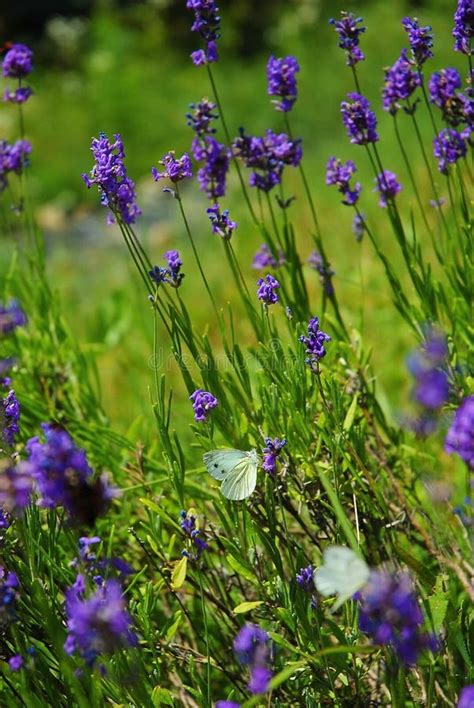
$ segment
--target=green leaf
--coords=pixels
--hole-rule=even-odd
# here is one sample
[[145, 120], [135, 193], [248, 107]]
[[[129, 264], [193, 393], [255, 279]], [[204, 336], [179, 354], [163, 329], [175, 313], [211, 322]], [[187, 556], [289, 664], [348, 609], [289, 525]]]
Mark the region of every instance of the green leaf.
[[263, 601], [246, 601], [236, 606], [233, 611], [236, 614], [241, 614], [246, 613], [258, 607], [263, 604]]
[[449, 602], [447, 593], [443, 591], [436, 589], [435, 593], [428, 598], [428, 602], [430, 610], [434, 632], [438, 633], [442, 626], [445, 619], [446, 614]]
[[238, 574], [250, 582], [255, 584], [258, 582], [254, 574], [236, 558], [230, 554], [227, 556], [227, 560], [232, 569]]
[[165, 637], [168, 642], [172, 641], [177, 631], [182, 620], [183, 614], [182, 610], [178, 610], [175, 617], [174, 621], [171, 626], [167, 629]]
[[158, 708], [163, 705], [174, 706], [174, 702], [171, 693], [165, 688], [159, 686], [155, 686], [152, 691], [151, 695], [153, 706], [156, 706]]
[[349, 432], [353, 424], [357, 408], [358, 398], [358, 393], [356, 393], [346, 414], [345, 419], [343, 424], [343, 428], [345, 432]]
[[177, 562], [173, 570], [171, 577], [171, 586], [174, 591], [181, 588], [184, 583], [186, 578], [187, 566], [187, 558], [188, 557], [184, 556]]

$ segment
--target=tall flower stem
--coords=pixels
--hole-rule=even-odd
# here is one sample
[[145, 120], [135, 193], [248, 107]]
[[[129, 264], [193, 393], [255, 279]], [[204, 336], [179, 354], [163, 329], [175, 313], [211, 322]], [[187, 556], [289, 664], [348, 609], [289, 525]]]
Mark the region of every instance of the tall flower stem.
[[[227, 142], [230, 148], [232, 143], [220, 100], [213, 74], [209, 63], [207, 63], [206, 68], [216, 104], [217, 104]], [[258, 220], [253, 208], [238, 160], [232, 152], [232, 160], [237, 172], [240, 183], [248, 209], [255, 224], [258, 224]]]
[[185, 212], [179, 192], [178, 184], [176, 182], [175, 188], [177, 201], [178, 201], [180, 210], [188, 237], [203, 281], [214, 309], [218, 322], [220, 322], [220, 315], [213, 295], [201, 264], [200, 260]]

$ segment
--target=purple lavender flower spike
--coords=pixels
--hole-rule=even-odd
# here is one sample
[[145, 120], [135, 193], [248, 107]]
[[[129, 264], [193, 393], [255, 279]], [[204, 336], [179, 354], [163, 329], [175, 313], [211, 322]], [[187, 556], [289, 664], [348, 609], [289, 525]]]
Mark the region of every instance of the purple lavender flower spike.
[[302, 156], [301, 140], [292, 140], [284, 133], [277, 134], [268, 129], [264, 137], [255, 137], [247, 136], [242, 128], [239, 137], [234, 140], [232, 145], [235, 155], [243, 160], [246, 167], [253, 170], [249, 179], [249, 184], [263, 191], [268, 192], [281, 182], [282, 174], [285, 166], [291, 166], [296, 167], [300, 163]]
[[218, 204], [215, 204], [206, 210], [212, 226], [212, 232], [218, 235], [225, 240], [229, 240], [232, 236], [233, 232], [237, 227], [237, 223], [233, 221], [229, 218], [229, 210], [226, 209], [221, 212]]
[[340, 20], [331, 19], [330, 24], [334, 25], [336, 31], [339, 37], [339, 42], [338, 46], [346, 52], [348, 66], [354, 66], [359, 62], [366, 58], [359, 47], [359, 36], [367, 30], [364, 26], [359, 26], [362, 21], [362, 17], [356, 17], [351, 13], [342, 11]]
[[300, 569], [299, 573], [296, 574], [296, 581], [298, 585], [304, 592], [309, 593], [313, 593], [315, 588], [314, 583], [314, 569], [312, 565], [308, 566]]
[[458, 160], [466, 156], [467, 152], [467, 145], [461, 134], [454, 129], [445, 128], [433, 139], [433, 149], [434, 155], [438, 160], [438, 170], [443, 174], [447, 175], [449, 171], [449, 165], [455, 164]]
[[159, 172], [155, 167], [152, 167], [152, 174], [155, 182], [156, 182], [162, 179], [168, 179], [175, 184], [183, 179], [192, 177], [192, 167], [190, 159], [187, 153], [184, 153], [181, 157], [176, 159], [174, 151], [170, 151], [163, 156], [163, 158], [158, 162], [165, 168], [163, 172]]
[[220, 37], [220, 24], [219, 9], [216, 4], [215, 0], [187, 0], [186, 7], [194, 11], [195, 20], [190, 30], [198, 33], [205, 42], [205, 49], [201, 49], [190, 54], [194, 64], [198, 66], [218, 61], [218, 57], [216, 40]]
[[30, 504], [33, 482], [28, 465], [23, 462], [19, 462], [16, 466], [9, 465], [0, 467], [0, 507], [2, 511], [11, 515], [18, 516]]
[[12, 298], [6, 305], [0, 304], [0, 336], [11, 333], [18, 327], [26, 325], [27, 321], [26, 315], [22, 309], [18, 301]]
[[276, 269], [285, 264], [286, 260], [284, 253], [280, 249], [278, 252], [278, 261], [273, 255], [268, 245], [263, 243], [255, 255], [252, 263], [252, 267], [257, 270], [263, 270], [269, 268]]
[[20, 431], [19, 423], [20, 417], [20, 405], [18, 399], [16, 398], [14, 390], [10, 390], [7, 395], [7, 396], [2, 399], [2, 405], [0, 409], [0, 417], [3, 430], [3, 441], [8, 446], [13, 446], [15, 441], [15, 437]]
[[350, 180], [357, 170], [355, 163], [349, 160], [345, 163], [334, 157], [330, 157], [326, 167], [326, 184], [329, 186], [335, 185], [340, 193], [344, 196], [342, 203], [349, 206], [354, 206], [358, 201], [362, 188], [360, 183], [356, 183], [351, 190]]
[[445, 451], [450, 454], [455, 453], [474, 471], [474, 396], [469, 396], [463, 400], [456, 412], [452, 423], [445, 440]]
[[398, 182], [397, 177], [394, 173], [388, 170], [385, 170], [379, 174], [375, 180], [376, 184], [374, 191], [378, 192], [380, 196], [379, 205], [384, 208], [388, 206], [388, 204], [393, 202], [397, 194], [401, 191], [402, 187], [400, 183]]
[[24, 664], [24, 660], [22, 656], [20, 654], [12, 657], [8, 660], [8, 663], [10, 671], [14, 672], [18, 671], [22, 668]]
[[443, 119], [451, 125], [455, 126], [464, 121], [464, 111], [466, 98], [456, 92], [462, 87], [461, 77], [458, 71], [453, 68], [446, 68], [432, 74], [428, 85], [430, 97], [430, 101], [442, 111]]
[[18, 174], [29, 165], [29, 156], [32, 150], [31, 144], [26, 140], [19, 140], [12, 144], [7, 143], [7, 141], [2, 140], [0, 143], [0, 193], [6, 189], [8, 185], [8, 177], [10, 173], [14, 173]]
[[341, 110], [344, 124], [346, 128], [351, 143], [359, 145], [364, 145], [377, 142], [379, 139], [376, 129], [377, 125], [377, 119], [373, 111], [371, 110], [369, 101], [363, 96], [355, 92], [347, 94], [349, 101], [345, 101], [341, 102]]
[[474, 684], [463, 687], [460, 693], [459, 698], [457, 705], [457, 708], [474, 708]]
[[24, 104], [33, 94], [33, 90], [29, 87], [19, 87], [13, 91], [6, 89], [4, 93], [3, 98], [4, 102], [8, 102], [16, 104]]
[[297, 97], [297, 91], [296, 74], [300, 69], [299, 65], [295, 57], [289, 56], [280, 59], [273, 56], [268, 59], [267, 68], [268, 95], [275, 96], [280, 100], [273, 101], [276, 110], [287, 113], [292, 109]]
[[307, 327], [308, 336], [300, 336], [299, 339], [306, 347], [306, 353], [308, 356], [306, 363], [313, 369], [320, 359], [324, 358], [326, 355], [325, 343], [331, 341], [331, 337], [319, 328], [319, 319], [315, 317], [310, 320]]
[[219, 142], [213, 137], [207, 136], [202, 141], [194, 140], [192, 148], [194, 157], [197, 161], [204, 162], [203, 166], [199, 170], [197, 175], [200, 188], [210, 199], [215, 200], [225, 195], [226, 187], [226, 179], [229, 168], [230, 160], [230, 151], [225, 145]]
[[198, 389], [189, 397], [193, 404], [194, 417], [196, 422], [205, 422], [207, 419], [211, 410], [215, 408], [218, 404], [218, 400], [213, 394], [202, 389]]
[[267, 666], [257, 665], [250, 669], [250, 680], [248, 684], [248, 690], [254, 695], [258, 695], [266, 693], [269, 688], [270, 681], [272, 677], [272, 672]]
[[0, 626], [4, 626], [16, 620], [16, 604], [19, 597], [19, 582], [15, 573], [11, 572], [6, 572], [4, 568], [0, 565]]
[[455, 51], [470, 55], [473, 53], [472, 42], [474, 35], [474, 5], [472, 0], [458, 0], [457, 8], [454, 17], [454, 27], [452, 33], [455, 40], [454, 47]]
[[415, 665], [421, 653], [425, 650], [436, 650], [436, 642], [434, 638], [422, 631], [423, 617], [410, 578], [405, 573], [397, 576], [384, 571], [372, 571], [368, 582], [364, 587], [360, 594], [359, 626], [360, 630], [371, 636], [376, 644], [389, 645], [393, 648], [399, 659], [406, 665]]
[[212, 102], [207, 98], [203, 98], [199, 103], [190, 105], [191, 111], [186, 115], [187, 121], [187, 125], [192, 128], [198, 138], [202, 138], [213, 134], [217, 131], [212, 127], [212, 123], [218, 118], [218, 114], [214, 112], [216, 108], [216, 104]]
[[272, 275], [268, 274], [263, 278], [259, 278], [257, 282], [258, 287], [257, 296], [260, 301], [267, 305], [276, 304], [280, 299], [277, 290], [281, 287], [279, 282]]
[[263, 458], [262, 463], [262, 468], [267, 472], [271, 474], [275, 474], [277, 462], [281, 452], [287, 443], [287, 439], [280, 439], [277, 437], [273, 438], [267, 437], [265, 439], [265, 446], [262, 451]]
[[199, 558], [203, 551], [209, 548], [208, 544], [202, 537], [202, 531], [196, 527], [196, 517], [192, 514], [183, 510], [180, 513], [180, 525], [185, 534], [192, 540], [197, 550], [196, 554]]
[[123, 219], [126, 224], [132, 224], [141, 213], [136, 201], [135, 186], [133, 181], [128, 178], [124, 162], [125, 154], [120, 134], [114, 134], [114, 142], [110, 142], [105, 134], [101, 133], [99, 138], [93, 138], [91, 148], [95, 161], [94, 165], [89, 176], [85, 174], [81, 175], [88, 189], [95, 183], [98, 188], [102, 204], [110, 209], [108, 223], [113, 223], [117, 216]]
[[402, 24], [408, 35], [410, 45], [413, 58], [420, 70], [422, 66], [433, 54], [431, 50], [433, 46], [433, 36], [431, 26], [426, 26], [420, 27], [419, 23], [417, 18], [404, 17], [402, 21]]
[[407, 49], [402, 49], [400, 56], [394, 64], [389, 68], [385, 70], [385, 84], [383, 90], [383, 108], [392, 115], [395, 115], [401, 106], [400, 104], [410, 98], [416, 89], [422, 83], [419, 74], [413, 71], [412, 63], [407, 59]]
[[326, 295], [330, 297], [334, 294], [334, 287], [332, 282], [332, 278], [335, 274], [335, 271], [327, 264], [325, 262], [322, 256], [317, 251], [313, 251], [308, 258], [307, 262], [310, 267], [318, 272], [320, 281]]
[[31, 49], [25, 45], [18, 43], [12, 45], [5, 55], [2, 65], [2, 73], [5, 78], [16, 78], [20, 79], [25, 77], [31, 73], [33, 66], [32, 68], [33, 53]]
[[264, 693], [268, 690], [272, 674], [268, 666], [270, 655], [270, 642], [268, 634], [262, 629], [258, 625], [247, 623], [240, 630], [234, 641], [234, 650], [240, 663], [250, 667], [250, 679], [248, 688], [253, 695]]
[[76, 588], [70, 588], [66, 594], [66, 608], [68, 635], [64, 647], [67, 654], [79, 653], [89, 666], [93, 665], [99, 656], [113, 653], [116, 649], [126, 646], [136, 646], [137, 638], [131, 628], [132, 621], [126, 607], [120, 584], [113, 579], [103, 583], [96, 592], [88, 598], [81, 597]]
[[363, 214], [356, 213], [353, 220], [352, 230], [354, 235], [357, 242], [361, 242], [365, 231], [366, 231], [366, 226]]

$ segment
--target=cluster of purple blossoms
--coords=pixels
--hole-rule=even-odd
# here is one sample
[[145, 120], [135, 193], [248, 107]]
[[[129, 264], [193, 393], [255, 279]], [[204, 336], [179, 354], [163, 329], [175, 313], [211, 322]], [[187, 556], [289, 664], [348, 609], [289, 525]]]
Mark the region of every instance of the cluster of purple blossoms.
[[368, 581], [360, 593], [359, 600], [359, 626], [360, 630], [371, 636], [376, 644], [390, 645], [404, 664], [411, 665], [416, 664], [420, 653], [426, 649], [435, 651], [437, 647], [436, 638], [422, 631], [423, 617], [412, 583], [408, 575], [404, 574], [396, 576], [384, 571], [372, 571]]
[[183, 263], [177, 250], [169, 250], [164, 255], [164, 257], [167, 261], [168, 267], [166, 268], [155, 265], [149, 272], [150, 278], [158, 285], [165, 282], [174, 288], [178, 288], [181, 284], [185, 274], [180, 272]]
[[432, 50], [433, 44], [433, 36], [431, 26], [420, 26], [417, 18], [404, 17], [402, 21], [402, 24], [408, 35], [411, 50], [413, 58], [416, 63], [419, 70], [427, 60], [433, 56]]
[[258, 291], [257, 289], [257, 296], [260, 301], [266, 305], [276, 304], [280, 299], [279, 295], [277, 291], [281, 286], [277, 279], [270, 274], [268, 274], [257, 280]]
[[194, 139], [192, 147], [194, 158], [199, 162], [203, 162], [203, 166], [198, 171], [197, 175], [200, 188], [209, 198], [215, 200], [225, 195], [226, 187], [226, 179], [229, 168], [231, 154], [229, 149], [210, 135], [200, 140]]
[[350, 183], [352, 176], [357, 172], [357, 168], [354, 162], [349, 160], [344, 163], [339, 159], [335, 157], [330, 157], [326, 166], [326, 185], [330, 186], [334, 185], [343, 196], [342, 203], [349, 206], [354, 206], [358, 200], [362, 189], [361, 184], [357, 182], [352, 190]]
[[447, 175], [449, 171], [449, 165], [455, 164], [458, 160], [465, 157], [467, 153], [467, 145], [461, 134], [457, 130], [450, 128], [444, 128], [433, 140], [433, 151], [434, 155], [438, 160], [438, 170], [443, 174]]
[[10, 671], [14, 672], [18, 671], [22, 668], [24, 664], [24, 660], [22, 656], [20, 655], [15, 655], [8, 660], [8, 663]]
[[453, 68], [446, 68], [432, 74], [429, 81], [429, 87], [430, 101], [440, 109], [443, 116], [443, 120], [452, 126], [456, 126], [466, 121], [466, 108], [469, 112], [470, 104], [469, 97], [457, 93], [462, 85], [461, 76], [457, 70]]
[[455, 40], [454, 50], [469, 55], [473, 54], [472, 41], [474, 37], [474, 6], [472, 0], [458, 0], [457, 8], [454, 17], [454, 27], [452, 33]]
[[120, 578], [121, 579], [135, 572], [133, 568], [121, 558], [117, 557], [103, 558], [99, 559], [93, 550], [93, 546], [101, 542], [101, 538], [98, 536], [89, 537], [81, 536], [78, 542], [79, 556], [72, 561], [70, 566], [76, 568], [80, 565], [82, 572], [78, 573], [76, 580], [73, 586], [78, 593], [84, 593], [86, 586], [86, 577], [90, 577], [96, 586], [102, 586], [104, 583], [104, 572], [117, 571]]
[[181, 510], [180, 515], [180, 526], [186, 535], [191, 539], [197, 550], [197, 556], [199, 557], [203, 551], [209, 548], [208, 544], [202, 537], [202, 531], [196, 527], [196, 517], [188, 511]]
[[19, 582], [15, 573], [11, 572], [6, 572], [4, 568], [0, 566], [0, 626], [4, 626], [15, 620], [16, 618], [15, 606], [19, 596], [18, 590], [19, 586]]
[[461, 691], [457, 705], [457, 708], [473, 708], [474, 704], [474, 684], [463, 687]]
[[2, 73], [5, 78], [16, 78], [21, 79], [26, 77], [31, 73], [33, 66], [33, 53], [31, 49], [25, 45], [18, 43], [11, 46], [6, 53], [2, 65]]
[[3, 443], [10, 447], [14, 445], [15, 437], [20, 431], [19, 423], [20, 417], [20, 405], [18, 399], [16, 398], [14, 390], [10, 390], [7, 394], [1, 401], [0, 415], [2, 430]]
[[377, 119], [373, 111], [371, 110], [369, 101], [359, 93], [352, 92], [347, 95], [349, 100], [341, 102], [341, 111], [344, 123], [351, 143], [359, 145], [364, 145], [377, 142], [379, 138], [376, 130], [377, 126]]
[[88, 189], [96, 183], [101, 199], [102, 205], [109, 208], [108, 224], [113, 223], [118, 216], [127, 224], [132, 224], [141, 213], [136, 201], [135, 187], [134, 183], [127, 175], [124, 162], [125, 154], [120, 134], [114, 134], [114, 142], [110, 142], [105, 133], [100, 133], [99, 138], [92, 138], [91, 149], [95, 162], [89, 176], [83, 173], [82, 177]]
[[189, 398], [192, 402], [194, 417], [196, 422], [205, 422], [207, 419], [211, 410], [215, 408], [218, 404], [218, 400], [213, 394], [202, 389], [197, 389]]
[[315, 251], [313, 251], [308, 258], [307, 262], [310, 267], [318, 272], [321, 285], [322, 285], [324, 292], [328, 297], [332, 297], [334, 294], [334, 287], [332, 281], [333, 276], [335, 275], [335, 271], [325, 262], [321, 254]]
[[29, 156], [32, 150], [31, 143], [27, 140], [19, 140], [11, 144], [4, 140], [0, 140], [0, 192], [4, 191], [8, 185], [8, 177], [10, 173], [18, 174], [29, 165]]
[[392, 204], [396, 196], [401, 191], [402, 186], [398, 181], [397, 176], [392, 172], [386, 169], [375, 178], [376, 186], [374, 190], [380, 194], [379, 206], [384, 208], [388, 206], [389, 203]]
[[[385, 82], [382, 94], [383, 100], [383, 108], [392, 115], [396, 114], [400, 107], [400, 103], [408, 100], [421, 83], [420, 75], [413, 70], [412, 64], [407, 57], [407, 51], [404, 47], [401, 52], [400, 56], [392, 66], [385, 70]], [[404, 110], [414, 110], [414, 106], [413, 108]]]
[[[221, 700], [216, 702], [216, 708], [241, 708], [241, 704], [233, 701]], [[468, 708], [467, 705], [466, 708]]]
[[422, 407], [421, 414], [416, 420], [410, 422], [410, 426], [418, 436], [424, 437], [432, 433], [436, 428], [436, 421], [435, 414], [447, 401], [449, 397], [449, 382], [446, 370], [446, 360], [448, 353], [447, 341], [445, 335], [434, 327], [430, 327], [425, 333], [425, 340], [422, 346], [409, 356], [407, 362], [408, 368], [414, 379], [412, 394], [415, 401]]
[[249, 691], [256, 696], [267, 692], [272, 675], [272, 673], [268, 666], [270, 659], [271, 649], [269, 635], [261, 628], [256, 624], [247, 623], [240, 630], [234, 641], [234, 650], [240, 663], [250, 667], [250, 680], [248, 686]]
[[4, 101], [19, 104], [25, 103], [33, 93], [30, 87], [21, 85], [22, 80], [31, 73], [32, 69], [33, 52], [26, 45], [20, 44], [13, 44], [6, 53], [2, 65], [2, 73], [5, 78], [9, 78], [18, 79], [18, 87], [13, 91], [6, 89], [3, 97]]
[[214, 134], [217, 130], [212, 127], [212, 122], [218, 118], [218, 114], [214, 112], [217, 106], [207, 98], [203, 98], [199, 103], [190, 105], [191, 111], [186, 114], [187, 121], [187, 125], [192, 128], [198, 138], [200, 138]]
[[154, 181], [157, 182], [162, 179], [167, 179], [175, 184], [183, 179], [192, 177], [192, 168], [191, 161], [188, 154], [184, 153], [181, 157], [176, 159], [174, 151], [168, 151], [159, 162], [165, 169], [161, 173], [154, 167], [152, 167], [152, 173]]
[[218, 235], [225, 240], [229, 240], [232, 236], [233, 231], [237, 228], [237, 223], [229, 218], [229, 210], [226, 209], [221, 212], [218, 204], [214, 204], [213, 206], [208, 208], [207, 211], [208, 216], [211, 222], [212, 232]]
[[273, 187], [281, 183], [282, 174], [285, 166], [298, 167], [302, 157], [301, 139], [293, 140], [283, 132], [278, 134], [268, 129], [264, 137], [247, 136], [241, 128], [240, 135], [234, 140], [232, 145], [236, 156], [242, 159], [246, 167], [253, 170], [249, 180], [250, 186], [255, 187], [268, 193]]
[[262, 244], [260, 248], [256, 253], [252, 262], [252, 267], [257, 270], [263, 270], [269, 268], [277, 269], [278, 268], [286, 263], [286, 259], [282, 250], [278, 250], [278, 260], [273, 254], [270, 248], [267, 244]]
[[287, 444], [287, 440], [284, 439], [265, 437], [265, 446], [262, 451], [262, 468], [267, 472], [271, 474], [275, 474], [277, 467], [277, 461], [283, 449]]
[[51, 424], [41, 424], [45, 440], [41, 443], [38, 437], [31, 438], [25, 447], [29, 457], [27, 463], [40, 495], [40, 505], [49, 508], [63, 506], [72, 518], [78, 522], [93, 525], [97, 517], [103, 514], [117, 493], [110, 485], [106, 476], [102, 475], [93, 481], [92, 470], [89, 465], [84, 450], [77, 447], [69, 434], [59, 427]]
[[200, 35], [206, 44], [206, 48], [195, 51], [191, 54], [193, 63], [198, 66], [217, 61], [218, 57], [216, 40], [220, 37], [219, 33], [220, 25], [219, 9], [216, 4], [215, 0], [187, 0], [186, 7], [194, 11], [195, 19], [190, 31], [196, 32]]
[[292, 109], [297, 97], [297, 89], [296, 74], [300, 69], [299, 65], [295, 57], [289, 56], [282, 58], [276, 58], [272, 56], [268, 59], [267, 68], [268, 95], [275, 96], [280, 100], [273, 101], [276, 110], [287, 113]]
[[296, 581], [298, 585], [304, 592], [309, 593], [313, 593], [315, 588], [314, 583], [314, 569], [312, 565], [308, 566], [300, 569], [299, 573], [296, 574]]
[[88, 665], [92, 666], [100, 655], [111, 654], [117, 649], [126, 646], [136, 646], [137, 638], [131, 628], [132, 621], [127, 609], [120, 584], [115, 580], [107, 580], [88, 598], [83, 597], [82, 587], [71, 587], [66, 594], [66, 609], [68, 634], [64, 647], [67, 654], [79, 653]]
[[346, 51], [348, 66], [354, 66], [359, 62], [366, 58], [359, 47], [359, 36], [367, 30], [364, 26], [359, 26], [362, 21], [362, 17], [356, 17], [351, 13], [341, 11], [341, 20], [330, 19], [330, 24], [334, 25], [336, 31], [339, 37], [339, 47]]
[[309, 321], [307, 329], [308, 335], [306, 336], [303, 335], [299, 337], [299, 341], [305, 345], [308, 358], [305, 362], [312, 368], [326, 355], [325, 342], [331, 341], [331, 337], [320, 329], [318, 317], [314, 317]]
[[0, 467], [0, 510], [5, 520], [5, 514], [12, 515], [19, 515], [30, 504], [33, 482], [28, 467], [25, 463], [20, 462], [16, 466], [6, 463], [6, 466]]
[[452, 423], [445, 440], [445, 451], [451, 454], [455, 453], [461, 457], [471, 470], [474, 470], [474, 396], [471, 395], [463, 400], [456, 412]]

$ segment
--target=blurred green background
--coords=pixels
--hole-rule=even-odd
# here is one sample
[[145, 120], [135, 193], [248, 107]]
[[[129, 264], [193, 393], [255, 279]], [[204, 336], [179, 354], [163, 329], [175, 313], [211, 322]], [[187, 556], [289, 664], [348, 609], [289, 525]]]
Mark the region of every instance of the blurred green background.
[[[25, 41], [35, 49], [36, 63], [31, 83], [36, 94], [25, 107], [27, 134], [34, 146], [28, 180], [37, 219], [46, 236], [50, 279], [62, 302], [65, 319], [85, 350], [96, 352], [106, 411], [114, 427], [124, 431], [140, 415], [139, 433], [147, 439], [152, 429], [148, 390], [151, 380], [152, 315], [117, 228], [105, 226], [106, 215], [93, 190], [87, 191], [80, 176], [91, 168], [90, 139], [101, 131], [121, 134], [125, 145], [129, 174], [137, 183], [140, 204], [144, 212], [136, 228], [157, 263], [169, 247], [181, 250], [187, 275], [181, 291], [201, 333], [212, 318], [177, 211], [177, 204], [152, 181], [150, 171], [166, 150], [188, 151], [192, 135], [184, 120], [189, 104], [211, 94], [206, 72], [193, 66], [188, 54], [200, 45], [189, 29], [193, 19], [183, 0], [138, 2], [34, 1], [12, 3], [0, 20], [0, 30], [4, 40]], [[328, 20], [343, 8], [362, 15], [368, 29], [361, 42], [367, 60], [358, 66], [363, 92], [372, 100], [380, 121], [380, 150], [385, 167], [397, 172], [405, 187], [398, 199], [408, 228], [414, 201], [389, 116], [381, 110], [380, 92], [383, 84], [383, 67], [392, 64], [408, 41], [399, 20], [409, 14], [434, 27], [436, 56], [428, 65], [427, 72], [451, 65], [466, 73], [461, 57], [452, 51], [451, 26], [455, 3], [443, 1], [410, 2], [378, 0], [342, 3], [318, 0], [221, 0], [222, 36], [215, 74], [229, 128], [234, 135], [242, 125], [251, 133], [283, 129], [282, 115], [274, 111], [266, 92], [266, 63], [269, 53], [296, 55], [300, 63], [299, 98], [292, 115], [293, 131], [303, 138], [305, 161], [344, 315], [373, 351], [372, 359], [382, 400], [394, 417], [405, 406], [408, 394], [404, 358], [415, 342], [394, 309], [383, 273], [368, 242], [356, 243], [351, 230], [352, 212], [339, 203], [338, 194], [324, 185], [325, 164], [330, 155], [356, 160], [364, 189], [361, 205], [388, 256], [397, 264], [400, 258], [387, 219], [373, 192], [373, 177], [363, 149], [349, 145], [339, 114], [339, 102], [353, 87], [352, 77]], [[206, 271], [221, 305], [238, 303], [218, 239], [210, 233], [206, 201], [194, 180], [182, 190], [185, 204]], [[248, 219], [233, 170], [225, 203], [239, 224], [233, 243], [251, 287], [258, 274], [251, 269], [252, 255], [262, 241]], [[299, 195], [290, 212], [297, 229], [301, 259], [306, 259], [311, 249], [309, 214], [297, 172], [287, 170], [285, 191]], [[431, 198], [428, 179], [408, 116], [400, 115], [401, 131], [425, 202]], [[177, 426], [186, 428], [191, 417], [163, 332], [162, 368], [168, 372], [177, 389]], [[10, 105], [0, 107], [0, 138], [15, 139], [18, 134], [17, 113]], [[317, 275], [308, 269], [315, 315], [321, 310], [321, 292]], [[12, 249], [12, 238], [3, 232], [1, 243], [2, 268], [6, 268]], [[429, 153], [432, 136], [423, 106], [418, 114]], [[244, 321], [241, 325], [242, 340], [252, 343]], [[3, 194], [2, 209], [9, 211], [9, 194]], [[445, 194], [444, 182], [439, 178], [439, 189]]]

